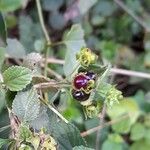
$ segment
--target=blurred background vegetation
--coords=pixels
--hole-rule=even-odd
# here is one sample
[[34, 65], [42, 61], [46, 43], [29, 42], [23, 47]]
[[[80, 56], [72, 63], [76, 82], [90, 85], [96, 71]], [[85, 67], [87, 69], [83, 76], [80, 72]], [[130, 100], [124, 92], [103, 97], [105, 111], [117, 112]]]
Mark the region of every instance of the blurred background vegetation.
[[[122, 1], [116, 0], [41, 0], [41, 1], [45, 24], [48, 30], [52, 43], [54, 43], [49, 52], [50, 58], [56, 58], [62, 60], [65, 58], [66, 49], [62, 42], [65, 35], [72, 25], [77, 23], [81, 24], [84, 31], [84, 36], [87, 46], [93, 50], [99, 57], [111, 63], [114, 67], [141, 72], [150, 73], [150, 0], [126, 0]], [[150, 80], [133, 76], [119, 75], [115, 74], [113, 84], [116, 84], [118, 89], [122, 91], [124, 96], [125, 102], [120, 102], [122, 105], [115, 106], [107, 112], [105, 119], [106, 122], [116, 119], [123, 114], [128, 114], [130, 117], [103, 127], [101, 131], [101, 142], [102, 150], [122, 150], [126, 149], [137, 150], [149, 150], [150, 148]], [[31, 52], [38, 52], [42, 54], [44, 53], [44, 43], [46, 42], [40, 25], [35, 0], [0, 0], [0, 10], [4, 17], [6, 24], [8, 37], [6, 42], [9, 46], [7, 48], [7, 58], [10, 57], [8, 62], [8, 59], [5, 60], [5, 64], [2, 68], [2, 70], [11, 64], [17, 64], [12, 58], [18, 59]], [[79, 127], [81, 132], [97, 126], [99, 125], [99, 119], [96, 118], [85, 120], [80, 104], [70, 101], [67, 95], [63, 94], [56, 100], [57, 107], [63, 112], [65, 117], [74, 123]], [[0, 93], [0, 127], [10, 124], [5, 104], [5, 96], [3, 90]], [[55, 71], [63, 77], [64, 75], [62, 64], [54, 64], [52, 63], [48, 65], [50, 69]], [[5, 46], [5, 37], [3, 29], [4, 24], [3, 23], [1, 13], [0, 15], [0, 35], [1, 33], [0, 47]], [[85, 137], [90, 148], [95, 147], [96, 132]], [[0, 137], [8, 137], [8, 132], [4, 131], [0, 133]], [[0, 52], [0, 60], [1, 62], [4, 58], [1, 51]], [[118, 5], [118, 1], [122, 3], [123, 1], [123, 5]], [[49, 74], [51, 78], [54, 78], [53, 74]]]

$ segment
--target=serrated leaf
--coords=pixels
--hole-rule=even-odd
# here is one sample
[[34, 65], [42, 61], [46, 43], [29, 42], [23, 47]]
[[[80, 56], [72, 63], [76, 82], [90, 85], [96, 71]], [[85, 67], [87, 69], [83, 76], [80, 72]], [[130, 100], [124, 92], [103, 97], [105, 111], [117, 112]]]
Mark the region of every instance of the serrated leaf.
[[32, 73], [30, 69], [24, 67], [18, 66], [14, 66], [10, 67], [6, 70], [4, 71], [3, 75], [4, 83], [8, 89], [10, 89], [12, 91], [18, 91], [23, 89], [24, 88], [31, 82], [32, 78]]
[[51, 124], [49, 126], [49, 131], [50, 133], [56, 140], [58, 144], [59, 149], [57, 150], [71, 150], [73, 147], [78, 146], [82, 146], [80, 145], [87, 146], [85, 140], [81, 137], [80, 132], [77, 127], [76, 127], [72, 124], [65, 124], [67, 123], [60, 121], [59, 123], [57, 118], [56, 116], [53, 112], [49, 111], [48, 110], [48, 114], [51, 121]]
[[84, 36], [84, 32], [80, 24], [77, 24], [72, 26], [70, 31], [69, 31], [64, 39], [65, 44], [67, 48], [67, 50], [65, 58], [64, 71], [66, 76], [67, 76], [74, 70], [77, 65], [76, 57], [76, 53], [80, 51], [81, 48], [85, 46]]
[[21, 7], [22, 3], [22, 0], [0, 0], [0, 11], [4, 12], [8, 12], [13, 11]]
[[12, 109], [15, 115], [22, 121], [29, 122], [33, 120], [38, 117], [38, 116], [40, 109], [40, 100], [39, 102], [37, 91], [33, 89], [31, 89], [31, 90], [23, 92], [18, 92], [17, 95], [16, 95], [12, 105]]
[[[2, 38], [2, 40], [6, 43], [7, 32], [6, 27], [5, 21], [2, 14], [1, 13], [0, 11], [0, 38]], [[0, 2], [1, 4], [1, 0]]]
[[76, 146], [72, 149], [75, 150], [94, 150], [94, 149], [82, 146]]
[[[111, 109], [110, 107], [107, 111], [108, 115], [111, 119], [116, 119], [120, 118], [120, 122], [119, 120], [116, 124], [112, 125], [112, 129], [113, 128], [115, 132], [121, 133], [125, 133], [129, 132], [131, 125], [134, 124], [138, 117], [140, 113], [139, 108], [137, 104], [133, 99], [127, 98], [125, 100], [125, 98], [118, 103], [120, 104], [115, 104]], [[121, 116], [127, 116], [126, 118], [122, 118], [121, 120]]]
[[21, 43], [16, 39], [9, 39], [8, 37], [7, 42], [7, 44], [6, 51], [9, 56], [16, 58], [23, 58], [24, 57], [26, 53], [25, 54], [25, 50]]
[[41, 130], [39, 129], [43, 128], [47, 129], [49, 124], [52, 122], [50, 121], [47, 113], [47, 109], [43, 107], [41, 107], [40, 110], [40, 112], [37, 118], [30, 122], [30, 125], [34, 128], [32, 129]]

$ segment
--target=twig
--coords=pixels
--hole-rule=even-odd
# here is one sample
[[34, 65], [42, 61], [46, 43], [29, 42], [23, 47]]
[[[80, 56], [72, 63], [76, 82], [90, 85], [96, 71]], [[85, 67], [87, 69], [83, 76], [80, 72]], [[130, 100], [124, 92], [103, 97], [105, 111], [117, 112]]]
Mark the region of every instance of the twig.
[[[105, 102], [103, 106], [102, 113], [100, 115], [100, 120], [99, 124], [103, 125], [104, 124], [104, 120], [106, 112], [106, 105]], [[101, 129], [103, 128], [101, 128], [97, 130], [96, 141], [96, 150], [99, 150], [100, 148], [99, 149], [100, 145], [100, 141]]]
[[42, 102], [51, 110], [59, 117], [66, 123], [67, 123], [68, 125], [69, 121], [63, 117], [60, 113], [47, 102], [46, 101], [41, 99]]
[[58, 73], [53, 70], [49, 68], [47, 68], [47, 70], [50, 74], [54, 76], [59, 80], [61, 80], [59, 81], [63, 80], [62, 76], [58, 74]]
[[48, 58], [47, 61], [49, 63], [58, 64], [62, 65], [66, 62], [64, 60], [53, 58]]
[[140, 25], [148, 32], [150, 32], [150, 28], [142, 19], [135, 15], [133, 11], [128, 8], [127, 7], [122, 1], [118, 0], [114, 0], [115, 3], [119, 6], [131, 16], [136, 22]]
[[122, 69], [116, 68], [112, 68], [110, 71], [112, 72], [110, 73], [119, 74], [130, 76], [144, 78], [150, 79], [150, 74], [141, 72], [133, 71]]
[[51, 43], [51, 41], [45, 26], [43, 17], [42, 12], [40, 1], [41, 0], [36, 0], [36, 2], [38, 13], [41, 26], [45, 36], [47, 43], [47, 45], [50, 45]]
[[96, 127], [90, 129], [81, 133], [81, 136], [84, 137], [93, 133], [99, 130], [100, 129], [101, 129], [110, 125], [112, 125], [119, 122], [124, 119], [130, 116], [129, 115], [128, 113], [127, 115], [125, 115], [119, 118], [120, 119], [112, 120], [110, 121], [105, 123], [102, 125], [100, 125]]
[[49, 46], [51, 45], [51, 41], [49, 35], [48, 36], [48, 31], [47, 31], [44, 23], [44, 19], [43, 18], [41, 5], [40, 0], [36, 0], [36, 2], [38, 13], [39, 18], [42, 29], [45, 36], [46, 41], [47, 43], [46, 42], [45, 53], [45, 65], [44, 70], [44, 74], [47, 78], [47, 63], [49, 62], [47, 62], [49, 51]]

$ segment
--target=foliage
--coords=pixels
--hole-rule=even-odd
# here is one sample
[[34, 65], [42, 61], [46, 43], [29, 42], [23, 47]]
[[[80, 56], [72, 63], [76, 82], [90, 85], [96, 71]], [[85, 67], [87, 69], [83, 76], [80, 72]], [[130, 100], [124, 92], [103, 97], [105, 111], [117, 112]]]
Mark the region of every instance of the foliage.
[[[33, 1], [25, 0], [0, 0], [0, 121], [0, 149], [15, 149], [22, 150], [29, 149], [74, 150], [94, 150], [96, 146], [103, 150], [149, 150], [150, 144], [150, 94], [149, 90], [150, 56], [150, 32], [149, 8], [150, 2], [145, 0], [127, 0], [123, 1], [119, 0], [82, 0], [37, 0]], [[114, 73], [115, 68], [119, 68], [148, 73], [138, 75], [146, 78], [137, 78], [137, 73], [128, 71], [130, 75], [128, 77], [120, 72]], [[75, 86], [75, 80], [78, 75], [85, 80], [80, 80], [80, 86]], [[97, 128], [100, 124], [100, 139], [97, 139]], [[97, 140], [101, 141], [99, 145], [95, 144]], [[50, 42], [46, 36], [47, 33], [50, 38]], [[123, 3], [123, 8], [118, 2]], [[87, 74], [96, 76], [93, 78]], [[42, 19], [45, 21], [43, 26]], [[39, 14], [42, 10], [42, 16]], [[41, 10], [37, 7], [41, 7]]]

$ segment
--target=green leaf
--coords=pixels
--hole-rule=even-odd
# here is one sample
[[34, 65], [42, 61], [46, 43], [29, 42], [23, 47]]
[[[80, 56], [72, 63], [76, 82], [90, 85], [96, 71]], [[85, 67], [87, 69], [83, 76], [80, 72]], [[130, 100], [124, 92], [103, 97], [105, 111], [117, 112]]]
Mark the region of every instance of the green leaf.
[[50, 121], [47, 113], [47, 109], [43, 107], [41, 107], [40, 110], [40, 112], [37, 118], [30, 122], [30, 126], [34, 128], [33, 129], [39, 130], [44, 127], [46, 129], [49, 127], [47, 126], [51, 123], [51, 119]]
[[4, 12], [8, 12], [13, 11], [21, 7], [22, 5], [22, 0], [0, 0], [0, 11]]
[[49, 11], [55, 11], [60, 8], [63, 3], [63, 0], [42, 0], [42, 5], [44, 10]]
[[4, 83], [8, 89], [10, 89], [12, 91], [18, 91], [23, 89], [24, 88], [31, 82], [32, 78], [32, 73], [30, 69], [24, 67], [18, 66], [14, 66], [10, 67], [6, 70], [4, 71], [3, 75]]
[[5, 59], [5, 48], [1, 47], [0, 48], [0, 71], [1, 69]]
[[16, 58], [23, 58], [25, 55], [25, 50], [21, 43], [16, 39], [9, 39], [8, 37], [7, 42], [7, 44], [6, 51], [9, 56]]
[[[80, 11], [81, 15], [82, 15], [86, 14], [89, 9], [98, 1], [96, 0], [86, 0], [86, 2], [85, 4], [85, 0], [79, 0], [78, 3], [78, 7]], [[84, 7], [83, 8], [83, 6], [84, 6]]]
[[73, 147], [73, 150], [95, 150], [87, 147], [81, 146], [80, 146], [77, 146]]
[[142, 140], [139, 140], [133, 143], [130, 148], [129, 150], [149, 150], [150, 148], [150, 144], [148, 140], [140, 139]]
[[37, 91], [33, 89], [31, 89], [31, 90], [23, 92], [18, 92], [17, 95], [16, 95], [12, 105], [12, 108], [15, 115], [19, 117], [18, 118], [22, 121], [29, 122], [33, 120], [38, 117], [40, 109], [40, 100], [39, 102]]
[[77, 25], [73, 25], [71, 29], [67, 34], [64, 39], [65, 44], [67, 48], [67, 50], [65, 58], [64, 71], [66, 76], [71, 75], [69, 74], [73, 72], [72, 71], [76, 68], [77, 64], [76, 57], [76, 53], [80, 51], [81, 48], [85, 46], [84, 36], [84, 32], [80, 24], [75, 24]]
[[0, 90], [0, 114], [3, 109], [5, 105], [5, 91], [4, 90]]
[[23, 45], [28, 53], [33, 51], [35, 48], [34, 49], [34, 44], [33, 44], [36, 40], [43, 39], [44, 35], [43, 37], [43, 33], [41, 27], [39, 23], [33, 22], [33, 19], [32, 21], [31, 17], [23, 15], [22, 14], [19, 18], [19, 29], [20, 41]]
[[[137, 103], [132, 99], [130, 98], [125, 98], [119, 102], [120, 103], [113, 106], [113, 107], [108, 109], [107, 112], [109, 116], [112, 120], [115, 119], [121, 118], [119, 119], [121, 120], [116, 123], [117, 124], [112, 125], [113, 128], [115, 132], [123, 133], [127, 133], [129, 130], [132, 124], [134, 124], [138, 117], [140, 113]], [[126, 118], [122, 118], [123, 116], [127, 116]]]
[[124, 142], [122, 137], [118, 134], [111, 134], [107, 137], [109, 138], [104, 142], [102, 146], [102, 150], [127, 150], [128, 149], [127, 146], [128, 148], [127, 144], [124, 143], [126, 142]]
[[[5, 21], [2, 14], [1, 13], [0, 11], [0, 38], [2, 38], [2, 40], [6, 43], [7, 32], [6, 27]], [[1, 4], [1, 0], [0, 2]]]
[[123, 145], [121, 143], [117, 143], [109, 140], [106, 140], [102, 145], [102, 150], [123, 150]]
[[146, 131], [146, 130], [143, 124], [139, 123], [137, 123], [133, 125], [131, 129], [131, 136], [130, 134], [131, 140], [135, 141], [141, 139], [147, 134]]
[[56, 116], [53, 112], [49, 111], [48, 110], [48, 114], [51, 122], [49, 125], [49, 131], [50, 133], [56, 140], [58, 144], [59, 149], [57, 150], [71, 150], [73, 147], [82, 145], [85, 146], [86, 146], [86, 144], [85, 140], [81, 137], [80, 132], [74, 125], [69, 123], [70, 124], [65, 124], [67, 123], [60, 121], [59, 123], [57, 118]]
[[4, 139], [0, 138], [0, 148], [2, 148], [2, 146], [11, 142], [11, 140], [9, 139]]

